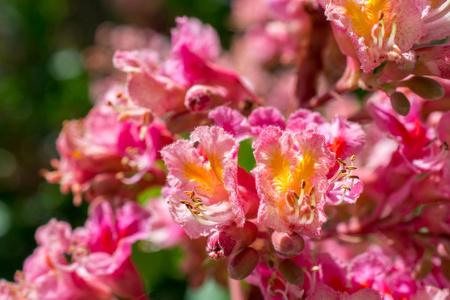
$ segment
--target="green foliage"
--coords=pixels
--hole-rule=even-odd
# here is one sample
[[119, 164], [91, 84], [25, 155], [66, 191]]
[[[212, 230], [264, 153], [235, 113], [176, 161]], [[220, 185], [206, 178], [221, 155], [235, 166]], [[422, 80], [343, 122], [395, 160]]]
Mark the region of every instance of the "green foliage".
[[188, 289], [188, 290], [185, 296], [185, 300], [212, 300], [210, 299], [219, 300], [226, 300], [230, 299], [230, 295], [228, 291], [211, 279], [208, 279], [203, 285], [197, 289]]
[[161, 187], [154, 187], [147, 189], [140, 194], [138, 195], [137, 200], [140, 204], [142, 204], [146, 203], [149, 198], [151, 198], [161, 196]]
[[255, 167], [256, 163], [253, 153], [252, 143], [251, 139], [248, 139], [241, 142], [239, 147], [238, 156], [238, 165], [242, 167], [249, 172], [251, 170]]
[[142, 250], [145, 248], [149, 248], [147, 243], [143, 242], [138, 242], [133, 245], [132, 252], [132, 259], [136, 265], [145, 285], [145, 290], [151, 298], [157, 300], [182, 299], [187, 287], [187, 282], [183, 280], [183, 276], [178, 272], [178, 263], [182, 255], [181, 251], [177, 248], [169, 250], [162, 250], [155, 252], [149, 252]]

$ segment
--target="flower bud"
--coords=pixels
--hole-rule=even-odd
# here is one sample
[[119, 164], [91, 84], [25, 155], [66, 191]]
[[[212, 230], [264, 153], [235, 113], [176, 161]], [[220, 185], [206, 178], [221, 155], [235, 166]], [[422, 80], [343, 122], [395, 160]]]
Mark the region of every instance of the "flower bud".
[[218, 260], [224, 259], [229, 256], [232, 252], [236, 244], [236, 241], [232, 239], [230, 235], [223, 231], [216, 231], [211, 234], [208, 238], [206, 247], [206, 251], [211, 259]]
[[401, 85], [409, 88], [413, 92], [421, 97], [425, 99], [439, 99], [443, 97], [444, 93], [444, 89], [442, 85], [434, 79], [420, 76], [415, 76], [401, 83]]
[[227, 268], [229, 277], [236, 280], [241, 280], [247, 277], [254, 269], [257, 265], [259, 261], [259, 255], [258, 251], [252, 248], [248, 247], [240, 252], [236, 255], [228, 262], [228, 266]]
[[410, 110], [410, 103], [408, 99], [403, 93], [399, 92], [395, 92], [390, 95], [391, 104], [394, 111], [403, 116], [409, 115], [408, 114]]
[[258, 230], [257, 226], [251, 222], [247, 221], [243, 227], [231, 226], [224, 229], [220, 231], [213, 232], [208, 238], [206, 249], [206, 251], [211, 259], [220, 260], [230, 256], [233, 252], [248, 246], [255, 241], [257, 236]]
[[299, 255], [304, 249], [305, 245], [304, 241], [300, 234], [294, 233], [287, 233], [274, 231], [271, 237], [272, 243], [276, 252], [283, 256], [288, 257], [293, 257]]
[[223, 103], [224, 99], [224, 94], [223, 90], [215, 87], [202, 85], [193, 85], [187, 92], [185, 98], [185, 105], [188, 110], [199, 113]]
[[278, 269], [281, 274], [285, 280], [289, 283], [299, 286], [302, 286], [304, 282], [304, 276], [303, 271], [300, 266], [299, 266], [293, 261], [289, 259], [283, 259], [278, 265]]
[[401, 60], [399, 62], [393, 61], [388, 61], [383, 69], [383, 75], [390, 79], [394, 81], [400, 80], [411, 74], [414, 69], [416, 65], [416, 56], [412, 51], [402, 54]]

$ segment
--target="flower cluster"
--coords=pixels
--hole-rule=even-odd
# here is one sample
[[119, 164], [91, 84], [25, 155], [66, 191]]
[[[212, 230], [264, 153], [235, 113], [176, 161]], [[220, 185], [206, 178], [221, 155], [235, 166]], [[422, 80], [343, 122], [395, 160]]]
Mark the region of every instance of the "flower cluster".
[[[229, 52], [222, 51], [215, 29], [193, 18], [179, 17], [171, 34], [171, 44], [156, 33], [135, 28], [101, 29], [106, 36], [115, 34], [115, 41], [126, 41], [129, 35], [134, 46], [110, 43], [115, 52], [111, 60], [115, 69], [109, 76], [93, 83], [95, 106], [83, 120], [66, 121], [57, 142], [60, 159], [51, 162], [55, 170], [42, 172], [49, 182], [60, 184], [62, 193], [73, 192], [75, 205], [90, 201], [90, 215], [84, 227], [72, 230], [67, 223], [54, 220], [39, 228], [36, 234], [37, 248], [12, 283], [0, 281], [0, 299], [146, 299], [147, 295], [136, 267], [130, 257], [132, 244], [143, 239], [152, 251], [180, 245], [186, 255], [181, 267], [193, 286], [199, 286], [207, 275], [219, 278], [225, 267], [231, 279], [248, 281], [266, 299], [450, 299], [450, 105], [450, 53], [445, 38], [449, 35], [450, 1], [408, 0], [338, 0], [318, 1], [286, 0], [234, 0], [231, 23], [244, 32], [235, 38]], [[136, 200], [154, 187], [161, 193], [143, 207]], [[231, 289], [241, 288], [238, 281], [229, 280]], [[89, 53], [99, 53], [95, 46]], [[208, 265], [203, 260], [218, 261]]]

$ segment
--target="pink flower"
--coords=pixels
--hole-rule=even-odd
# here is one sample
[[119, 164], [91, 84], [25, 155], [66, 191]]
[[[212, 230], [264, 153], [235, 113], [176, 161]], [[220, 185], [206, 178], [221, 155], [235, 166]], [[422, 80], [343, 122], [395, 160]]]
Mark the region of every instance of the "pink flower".
[[36, 240], [39, 246], [34, 252], [25, 262], [23, 272], [16, 279], [21, 285], [30, 290], [36, 295], [36, 299], [51, 300], [51, 299], [78, 300], [94, 297], [101, 299], [108, 300], [112, 298], [111, 292], [105, 284], [100, 280], [89, 274], [80, 275], [75, 272], [76, 266], [71, 264], [67, 257], [71, 255], [70, 247], [72, 242], [72, 232], [69, 224], [62, 222], [58, 222], [53, 219], [46, 225], [40, 227], [36, 233]]
[[176, 18], [177, 27], [171, 30], [172, 42], [172, 51], [174, 55], [179, 55], [180, 47], [187, 46], [191, 51], [209, 61], [215, 61], [219, 56], [221, 49], [220, 40], [215, 30], [209, 25], [203, 25], [198, 19], [185, 17]]
[[415, 0], [414, 3], [421, 12], [422, 21], [424, 25], [425, 35], [420, 39], [420, 44], [426, 44], [431, 42], [431, 41], [444, 39], [450, 35], [450, 32], [448, 28], [450, 24], [450, 9], [446, 1]]
[[[154, 121], [151, 126], [139, 126], [129, 121], [121, 122], [117, 120], [118, 114], [112, 107], [105, 105], [99, 105], [94, 107], [85, 119], [70, 121], [66, 123], [57, 141], [57, 147], [62, 159], [51, 163], [57, 170], [53, 172], [45, 172], [44, 175], [49, 182], [60, 183], [62, 192], [67, 193], [71, 191], [74, 195], [74, 203], [80, 205], [83, 194], [89, 202], [98, 197], [103, 197], [120, 202], [127, 198], [133, 198], [143, 189], [141, 178], [146, 174], [151, 174], [150, 180], [145, 180], [145, 185], [164, 184], [165, 173], [153, 163], [160, 157], [158, 151], [167, 144], [173, 141], [172, 135], [160, 121]], [[136, 183], [141, 182], [129, 188], [124, 188], [124, 183]], [[128, 175], [132, 178], [124, 178]]]
[[85, 227], [78, 228], [72, 231], [69, 224], [52, 220], [46, 225], [40, 227], [35, 234], [38, 247], [32, 255], [25, 261], [23, 273], [19, 273], [16, 280], [22, 288], [36, 294], [36, 299], [43, 300], [61, 299], [74, 300], [90, 299], [111, 300], [116, 296], [135, 299], [141, 297], [147, 299], [143, 291], [143, 286], [137, 270], [131, 261], [131, 246], [136, 241], [147, 237], [149, 229], [149, 213], [134, 202], [128, 202], [114, 212], [109, 202], [104, 201], [93, 208], [92, 214], [87, 221]]
[[[161, 158], [159, 151], [165, 146], [173, 142], [174, 138], [163, 122], [156, 118], [149, 126], [139, 126], [129, 122], [123, 124], [122, 128], [118, 136], [118, 149], [122, 156], [122, 164], [127, 166], [136, 173], [129, 178], [123, 178], [122, 181], [126, 184], [133, 184], [141, 180], [144, 175], [148, 173], [158, 173], [158, 169], [155, 165], [155, 161]], [[165, 181], [157, 182], [162, 185]]]
[[128, 202], [114, 212], [109, 203], [106, 201], [97, 205], [93, 210], [91, 215], [83, 228], [79, 228], [74, 231], [75, 249], [81, 251], [85, 248], [88, 252], [87, 256], [82, 254], [75, 258], [79, 265], [78, 272], [85, 270], [92, 276], [94, 276], [103, 282], [112, 289], [113, 293], [120, 297], [131, 298], [145, 297], [143, 291], [143, 286], [137, 270], [131, 261], [131, 248], [132, 244], [139, 240], [147, 238], [149, 230], [149, 213], [134, 202]]
[[323, 196], [328, 187], [327, 175], [330, 166], [334, 165], [334, 155], [326, 148], [324, 136], [309, 130], [293, 133], [289, 131], [285, 131], [273, 126], [269, 126], [261, 132], [253, 146], [257, 166], [252, 172], [256, 179], [256, 184], [261, 203], [258, 214], [258, 221], [267, 226], [281, 232], [300, 232], [312, 237], [319, 237], [322, 223], [327, 219], [323, 211], [324, 200]]
[[284, 118], [278, 110], [272, 107], [261, 107], [252, 111], [252, 112], [248, 118], [248, 120], [251, 126], [251, 133], [255, 135], [259, 135], [265, 127], [272, 125], [277, 126], [284, 130], [286, 126]]
[[230, 108], [225, 106], [221, 106], [209, 112], [209, 117], [214, 121], [216, 125], [221, 127], [228, 133], [233, 135], [238, 142], [246, 139], [250, 137], [250, 126], [246, 118], [236, 110]]
[[[335, 36], [338, 40], [339, 44], [342, 45], [346, 43], [343, 39], [350, 39], [353, 44], [362, 68], [367, 74], [386, 60], [395, 61], [401, 58], [402, 53], [409, 51], [412, 47], [424, 34], [424, 30], [420, 12], [413, 3], [407, 0], [380, 0], [376, 1], [340, 0], [333, 0], [329, 1], [321, 1], [322, 6], [326, 7], [326, 14], [336, 32]], [[353, 56], [350, 52], [344, 53], [347, 55]]]
[[61, 157], [61, 161], [54, 161], [53, 166], [58, 170], [53, 172], [44, 173], [48, 181], [61, 184], [61, 189], [63, 193], [73, 192], [74, 196], [74, 202], [79, 205], [82, 200], [81, 195], [89, 190], [93, 183], [107, 179], [104, 177], [99, 179], [98, 175], [103, 174], [109, 174], [107, 180], [109, 183], [108, 191], [112, 190], [116, 191], [122, 184], [115, 178], [115, 174], [125, 169], [121, 163], [121, 157], [117, 148], [117, 138], [122, 125], [116, 121], [117, 114], [112, 108], [105, 106], [94, 107], [84, 120], [76, 120], [67, 122], [64, 127], [57, 141], [57, 147]]
[[424, 47], [420, 48], [415, 51], [417, 55], [417, 64], [413, 72], [416, 75], [428, 75], [435, 76], [446, 79], [450, 79], [450, 65], [449, 61], [450, 55], [450, 45], [436, 45], [429, 47]]
[[150, 110], [154, 116], [160, 117], [170, 114], [174, 121], [184, 115], [189, 111], [199, 113], [223, 104], [227, 104], [236, 108], [245, 101], [260, 102], [257, 98], [241, 79], [233, 72], [215, 64], [220, 52], [220, 45], [218, 37], [213, 28], [207, 25], [203, 25], [198, 19], [183, 17], [177, 19], [177, 27], [172, 30], [172, 43], [171, 56], [159, 62], [157, 53], [148, 49], [131, 52], [116, 52], [115, 59], [115, 66], [128, 73], [127, 92], [131, 101], [130, 105]]
[[237, 145], [235, 139], [221, 128], [216, 126], [210, 127], [202, 126], [197, 128], [191, 133], [190, 140], [181, 140], [164, 148], [161, 153], [169, 172], [167, 179], [170, 186], [166, 191], [166, 198], [170, 205], [170, 210], [174, 219], [186, 232], [192, 238], [208, 235], [214, 228], [235, 223], [241, 227], [244, 222], [244, 208], [237, 190], [237, 177], [238, 173], [237, 158]]

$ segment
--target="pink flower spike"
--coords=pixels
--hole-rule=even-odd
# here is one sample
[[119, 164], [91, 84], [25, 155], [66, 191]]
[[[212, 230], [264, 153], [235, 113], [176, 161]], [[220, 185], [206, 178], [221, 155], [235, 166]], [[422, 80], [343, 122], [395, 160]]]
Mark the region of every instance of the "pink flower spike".
[[252, 134], [259, 135], [263, 129], [271, 125], [275, 125], [284, 130], [286, 126], [284, 118], [278, 110], [272, 107], [261, 107], [252, 111], [252, 112], [248, 118], [248, 123], [249, 121], [251, 127], [250, 129]]
[[242, 201], [237, 190], [237, 145], [235, 139], [218, 126], [209, 127], [203, 126], [196, 128], [192, 133], [189, 141], [178, 141], [164, 148], [161, 153], [169, 171], [167, 179], [170, 187], [166, 189], [166, 198], [169, 203], [171, 213], [174, 219], [186, 232], [192, 238], [208, 235], [213, 229], [234, 223], [241, 227], [245, 221]]
[[241, 113], [226, 106], [220, 106], [210, 112], [208, 116], [214, 121], [216, 125], [221, 127], [227, 132], [233, 135], [237, 142], [244, 140], [250, 137], [250, 128], [249, 124], [247, 120]]
[[327, 219], [323, 211], [324, 200], [323, 196], [329, 186], [326, 177], [330, 166], [334, 166], [334, 155], [325, 147], [325, 137], [310, 130], [294, 133], [287, 131], [282, 132], [280, 128], [273, 126], [269, 126], [261, 132], [253, 147], [257, 166], [252, 172], [256, 179], [256, 185], [261, 202], [258, 214], [258, 221], [267, 226], [281, 232], [300, 232], [310, 237], [319, 237], [322, 223]]

